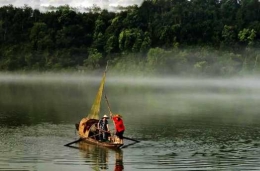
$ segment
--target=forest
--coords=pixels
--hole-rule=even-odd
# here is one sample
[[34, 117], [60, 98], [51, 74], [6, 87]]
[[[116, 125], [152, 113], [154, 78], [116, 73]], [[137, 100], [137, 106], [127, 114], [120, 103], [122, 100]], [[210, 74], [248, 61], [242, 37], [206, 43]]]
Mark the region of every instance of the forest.
[[126, 7], [118, 7], [118, 11], [110, 11], [94, 6], [83, 12], [69, 6], [51, 7], [45, 12], [27, 6], [21, 7], [15, 7], [11, 5], [0, 7], [0, 72], [37, 71], [43, 72], [50, 71], [75, 71], [80, 72], [104, 68], [108, 60], [113, 71], [120, 73], [132, 72], [137, 74], [141, 73], [158, 74], [227, 76], [239, 74], [260, 74], [260, 0], [146, 0], [139, 6], [135, 5]]

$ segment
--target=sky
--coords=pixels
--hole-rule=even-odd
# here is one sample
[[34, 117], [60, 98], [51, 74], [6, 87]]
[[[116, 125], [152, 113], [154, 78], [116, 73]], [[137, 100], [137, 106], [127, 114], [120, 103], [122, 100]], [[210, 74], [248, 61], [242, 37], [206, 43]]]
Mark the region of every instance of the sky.
[[68, 5], [72, 7], [83, 8], [92, 7], [94, 4], [102, 8], [103, 9], [113, 10], [113, 7], [121, 6], [125, 6], [134, 5], [134, 4], [139, 5], [141, 4], [143, 0], [0, 0], [0, 6], [8, 5], [12, 4], [14, 6], [19, 7], [23, 7], [25, 4], [33, 8], [36, 8], [41, 10], [45, 8], [43, 7], [53, 6], [57, 7], [58, 6], [64, 5]]

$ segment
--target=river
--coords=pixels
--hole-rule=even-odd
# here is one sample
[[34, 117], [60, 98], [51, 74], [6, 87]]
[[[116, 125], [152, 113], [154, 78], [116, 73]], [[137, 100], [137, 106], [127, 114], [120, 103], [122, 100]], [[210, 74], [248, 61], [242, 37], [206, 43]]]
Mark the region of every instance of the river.
[[[83, 117], [87, 116], [102, 76], [89, 76], [82, 74], [0, 74], [0, 170], [31, 171], [108, 170], [145, 171], [156, 170], [165, 171], [186, 170], [260, 170], [260, 104], [260, 78], [189, 78], [167, 77], [163, 78], [147, 77], [123, 77], [107, 76], [105, 91], [107, 95], [113, 112], [122, 114], [126, 127], [125, 136], [142, 141], [118, 150], [112, 150], [82, 143], [72, 145], [76, 148], [67, 148], [63, 145], [78, 139], [74, 125]], [[101, 115], [109, 113], [104, 99], [103, 98], [101, 111]], [[134, 142], [125, 140], [125, 146]], [[110, 120], [110, 127], [113, 126]]]

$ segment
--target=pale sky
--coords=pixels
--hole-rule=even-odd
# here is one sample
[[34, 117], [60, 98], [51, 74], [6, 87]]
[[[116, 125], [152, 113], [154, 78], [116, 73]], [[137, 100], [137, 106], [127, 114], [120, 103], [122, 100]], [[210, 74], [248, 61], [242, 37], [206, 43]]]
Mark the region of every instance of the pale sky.
[[85, 7], [92, 7], [94, 4], [102, 8], [104, 8], [110, 10], [119, 5], [122, 6], [127, 6], [137, 4], [138, 6], [144, 1], [142, 0], [0, 0], [0, 6], [8, 5], [12, 4], [13, 6], [20, 7], [24, 6], [26, 4], [29, 6], [33, 8], [42, 9], [45, 7], [50, 6], [55, 6], [55, 7], [63, 5], [68, 5], [72, 7], [84, 8]]

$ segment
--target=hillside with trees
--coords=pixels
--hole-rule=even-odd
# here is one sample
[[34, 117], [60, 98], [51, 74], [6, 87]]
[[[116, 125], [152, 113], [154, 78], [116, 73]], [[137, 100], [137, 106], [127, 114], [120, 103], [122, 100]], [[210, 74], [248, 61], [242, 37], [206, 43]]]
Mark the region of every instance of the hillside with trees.
[[260, 49], [260, 0], [149, 0], [145, 0], [140, 7], [136, 6], [122, 7], [120, 12], [111, 12], [94, 6], [86, 12], [80, 12], [68, 6], [61, 6], [57, 8], [51, 8], [45, 13], [27, 6], [20, 8], [9, 5], [0, 8], [0, 71], [31, 71], [92, 70], [104, 67], [109, 59], [112, 68], [122, 73], [130, 71], [136, 72], [184, 75], [188, 74], [213, 75], [255, 74], [260, 72]]

